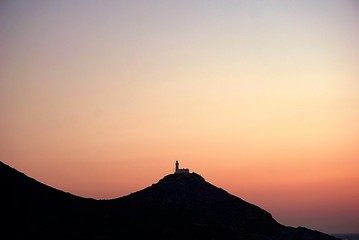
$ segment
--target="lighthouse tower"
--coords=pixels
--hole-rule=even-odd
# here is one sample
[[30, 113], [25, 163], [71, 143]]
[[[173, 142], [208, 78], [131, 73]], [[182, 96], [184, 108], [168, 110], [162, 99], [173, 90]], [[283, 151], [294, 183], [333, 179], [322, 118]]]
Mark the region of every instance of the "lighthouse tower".
[[177, 173], [179, 169], [179, 164], [178, 160], [176, 160], [175, 167], [175, 173]]

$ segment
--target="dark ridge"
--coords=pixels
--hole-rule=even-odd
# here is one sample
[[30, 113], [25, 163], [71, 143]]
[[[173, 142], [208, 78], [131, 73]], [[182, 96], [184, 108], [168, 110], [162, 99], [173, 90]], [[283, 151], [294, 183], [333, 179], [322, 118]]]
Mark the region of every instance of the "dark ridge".
[[65, 235], [76, 235], [77, 230], [74, 230], [75, 226], [81, 221], [92, 215], [87, 211], [90, 209], [95, 209], [96, 200], [82, 198], [56, 189], [43, 184], [8, 166], [0, 161], [0, 182], [1, 200], [0, 205], [3, 231], [0, 234], [4, 234], [7, 238], [0, 237], [2, 239], [16, 239], [20, 237], [26, 237], [26, 239], [43, 239], [48, 238], [59, 239]]
[[241, 239], [252, 240], [260, 239], [265, 240], [332, 240], [336, 238], [301, 227], [297, 228], [286, 227], [276, 222], [268, 212], [206, 182], [204, 178], [195, 173], [173, 174], [167, 175], [156, 184], [124, 197], [111, 200], [97, 200], [81, 198], [52, 188], [36, 181], [2, 163], [0, 164], [1, 216], [4, 223], [0, 235], [2, 239], [116, 239], [169, 239], [173, 240], [182, 239], [216, 239], [237, 240]]

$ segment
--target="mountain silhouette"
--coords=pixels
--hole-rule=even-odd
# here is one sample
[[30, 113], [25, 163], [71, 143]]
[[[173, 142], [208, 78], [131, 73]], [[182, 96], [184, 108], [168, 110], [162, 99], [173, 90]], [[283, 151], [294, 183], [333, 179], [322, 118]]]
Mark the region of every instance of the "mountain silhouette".
[[173, 174], [167, 175], [157, 183], [142, 190], [120, 198], [109, 200], [98, 200], [83, 198], [51, 188], [30, 178], [1, 162], [0, 167], [1, 207], [2, 229], [0, 235], [1, 239], [16, 239], [20, 238], [33, 239], [158, 239], [176, 240], [215, 239], [237, 240], [242, 239], [251, 240], [333, 240], [337, 238], [315, 231], [301, 227], [295, 228], [283, 226], [274, 220], [270, 214], [264, 210], [206, 182], [204, 178], [195, 173]]

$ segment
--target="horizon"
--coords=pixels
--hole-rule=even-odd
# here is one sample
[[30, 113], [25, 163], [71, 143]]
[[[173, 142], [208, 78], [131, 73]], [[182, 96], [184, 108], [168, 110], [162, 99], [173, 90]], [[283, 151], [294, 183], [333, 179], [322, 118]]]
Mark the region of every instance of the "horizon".
[[[172, 175], [177, 175], [175, 174], [181, 175], [194, 174], [199, 176], [204, 179], [204, 181], [212, 185], [212, 183], [207, 181], [206, 178], [199, 173], [192, 171], [193, 172], [184, 173], [180, 173], [172, 172], [165, 175], [157, 181], [153, 183], [147, 183], [149, 184], [145, 187], [123, 195], [112, 198], [101, 199], [97, 198], [93, 198], [89, 197], [88, 199], [93, 199], [97, 201], [100, 201], [113, 200], [127, 196], [129, 196], [136, 192], [144, 190], [149, 187], [153, 186], [153, 185], [158, 183], [166, 177]], [[77, 195], [71, 192], [68, 192], [64, 189], [57, 189], [57, 188], [40, 181], [28, 175], [9, 165], [6, 165], [23, 174], [28, 177], [37, 181], [38, 182], [43, 184], [47, 186], [63, 192], [65, 193], [69, 193], [75, 196], [85, 198], [87, 198], [83, 196]], [[333, 235], [359, 235], [359, 232], [326, 232], [326, 234]], [[229, 192], [225, 189], [221, 188], [221, 186], [213, 185], [214, 187], [219, 188], [234, 196], [235, 196], [247, 202], [247, 201], [239, 196], [233, 194]], [[278, 221], [273, 215], [269, 212], [273, 217], [276, 221]], [[307, 227], [305, 226], [294, 226], [297, 227]], [[257, 206], [259, 207], [266, 211], [268, 210], [261, 208], [263, 207]], [[255, 203], [249, 202], [248, 203], [254, 204], [255, 206]], [[278, 222], [282, 225], [284, 223]], [[315, 230], [317, 229], [312, 229]]]
[[[166, 174], [161, 177], [156, 181], [151, 183], [149, 183], [144, 187], [125, 194], [124, 195], [120, 195], [110, 198], [96, 198], [89, 196], [84, 196], [78, 195], [74, 193], [66, 191], [66, 189], [59, 189], [44, 182], [42, 182], [23, 172], [22, 172], [15, 168], [9, 165], [6, 165], [14, 169], [20, 173], [24, 174], [28, 177], [33, 179], [40, 183], [44, 184], [47, 186], [63, 192], [72, 194], [72, 195], [84, 198], [95, 199], [96, 201], [111, 200], [112, 200], [128, 196], [139, 191], [141, 191], [158, 183], [163, 179], [168, 176], [177, 174], [182, 175], [191, 174], [195, 174], [199, 176], [204, 179], [204, 181], [212, 185], [212, 183], [206, 180], [206, 178], [199, 173], [194, 171], [190, 171], [187, 173], [181, 173], [171, 172]], [[325, 232], [326, 234], [333, 235], [359, 235], [359, 232]], [[247, 200], [238, 195], [233, 194], [226, 189], [221, 188], [221, 186], [218, 186], [213, 184], [213, 186], [221, 189], [232, 195], [237, 197], [247, 202], [247, 201]], [[256, 203], [250, 202], [248, 200], [248, 204], [249, 203], [253, 204], [261, 208], [266, 211], [268, 210], [260, 206], [256, 205]], [[284, 224], [275, 218], [271, 212], [269, 212], [275, 220], [279, 222], [280, 224]], [[291, 226], [294, 227], [308, 227], [306, 226]], [[316, 230], [318, 229], [314, 229], [312, 230]]]
[[179, 159], [181, 166], [200, 173], [209, 182], [270, 212], [277, 221], [285, 225], [306, 227], [328, 233], [359, 232], [359, 123], [359, 3], [350, 0], [336, 1], [231, 1], [221, 2], [209, 0], [192, 2], [144, 1], [73, 1], [49, 2], [35, 0], [31, 1], [1, 1], [0, 6], [0, 132], [0, 161], [52, 187], [80, 196], [106, 199], [122, 196], [145, 187], [174, 168], [172, 161]]

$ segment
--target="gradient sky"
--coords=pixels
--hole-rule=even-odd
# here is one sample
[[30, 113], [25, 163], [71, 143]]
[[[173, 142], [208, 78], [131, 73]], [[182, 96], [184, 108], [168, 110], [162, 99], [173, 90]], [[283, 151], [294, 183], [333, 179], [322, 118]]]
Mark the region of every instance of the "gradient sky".
[[99, 199], [119, 197], [147, 187], [173, 171], [175, 160], [206, 178], [209, 182], [267, 210], [282, 224], [294, 226], [304, 226], [326, 232], [359, 232], [359, 1], [230, 1], [35, 1], [9, 1], [0, 2], [0, 160], [46, 184], [77, 195]]

